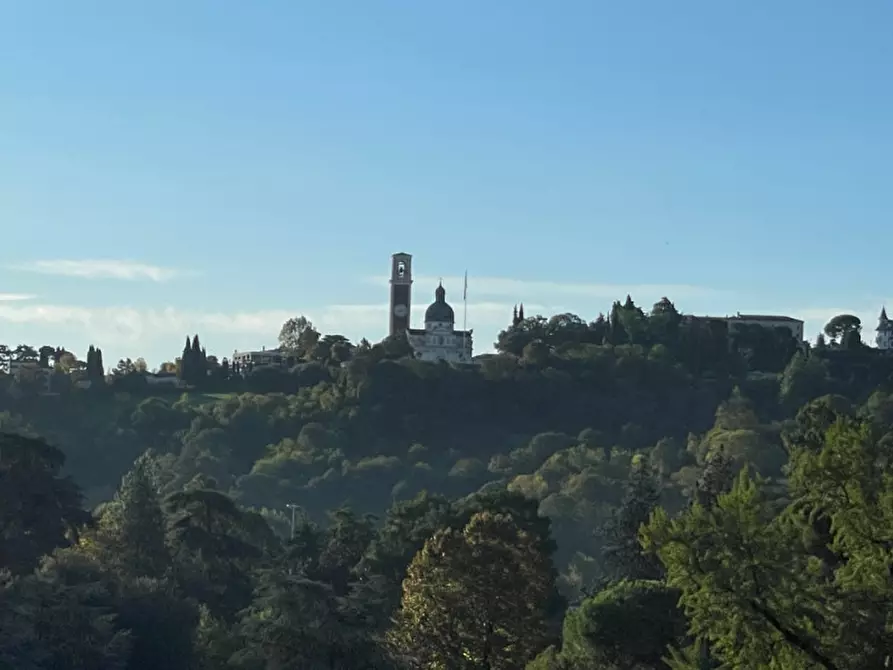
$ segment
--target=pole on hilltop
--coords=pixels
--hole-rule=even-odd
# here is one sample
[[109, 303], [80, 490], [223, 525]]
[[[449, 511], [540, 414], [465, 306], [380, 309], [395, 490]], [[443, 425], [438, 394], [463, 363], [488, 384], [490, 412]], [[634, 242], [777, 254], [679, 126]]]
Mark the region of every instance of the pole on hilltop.
[[466, 344], [467, 337], [467, 300], [468, 278], [468, 273], [466, 269], [464, 278], [463, 301], [463, 357], [464, 359], [467, 349], [466, 350], [467, 342]]

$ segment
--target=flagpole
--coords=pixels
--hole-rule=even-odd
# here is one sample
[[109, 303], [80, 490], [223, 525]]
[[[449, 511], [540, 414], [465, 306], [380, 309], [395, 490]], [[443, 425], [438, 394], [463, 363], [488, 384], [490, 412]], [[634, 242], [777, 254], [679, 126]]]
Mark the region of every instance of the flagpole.
[[467, 298], [468, 278], [468, 274], [466, 269], [464, 279], [463, 302], [463, 357], [465, 356], [467, 349], [466, 350], [467, 328]]

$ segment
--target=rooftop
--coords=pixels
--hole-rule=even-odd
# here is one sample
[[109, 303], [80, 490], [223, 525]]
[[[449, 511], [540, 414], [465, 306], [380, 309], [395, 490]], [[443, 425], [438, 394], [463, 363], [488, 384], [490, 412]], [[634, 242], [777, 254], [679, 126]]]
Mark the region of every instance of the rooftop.
[[733, 319], [750, 320], [770, 321], [803, 323], [802, 320], [787, 316], [776, 315], [743, 314], [739, 313], [734, 316], [729, 318]]

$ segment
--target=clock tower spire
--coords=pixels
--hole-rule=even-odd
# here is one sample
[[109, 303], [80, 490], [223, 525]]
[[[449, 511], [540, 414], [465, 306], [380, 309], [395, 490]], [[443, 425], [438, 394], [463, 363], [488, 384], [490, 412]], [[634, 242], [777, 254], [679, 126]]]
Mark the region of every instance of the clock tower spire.
[[389, 335], [392, 336], [404, 333], [410, 328], [411, 294], [412, 278], [411, 265], [412, 255], [404, 253], [397, 253], [392, 255], [390, 286], [390, 298]]

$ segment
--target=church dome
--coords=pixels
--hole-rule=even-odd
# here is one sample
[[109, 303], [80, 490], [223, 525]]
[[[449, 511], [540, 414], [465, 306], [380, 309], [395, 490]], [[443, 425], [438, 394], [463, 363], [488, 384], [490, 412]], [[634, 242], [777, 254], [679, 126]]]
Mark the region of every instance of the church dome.
[[435, 292], [435, 302], [428, 307], [425, 313], [425, 323], [436, 322], [454, 323], [455, 319], [454, 312], [451, 306], [445, 300], [445, 290], [440, 283]]

